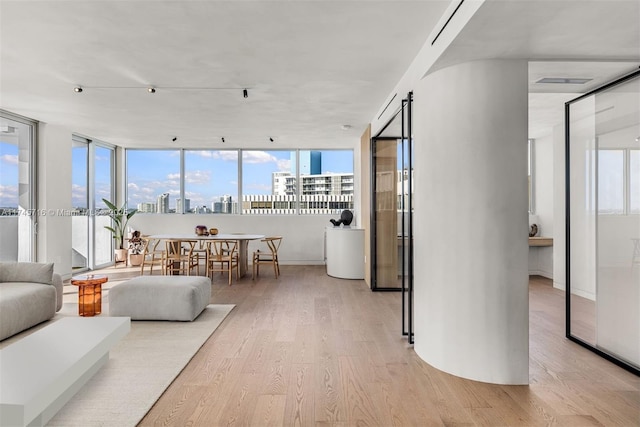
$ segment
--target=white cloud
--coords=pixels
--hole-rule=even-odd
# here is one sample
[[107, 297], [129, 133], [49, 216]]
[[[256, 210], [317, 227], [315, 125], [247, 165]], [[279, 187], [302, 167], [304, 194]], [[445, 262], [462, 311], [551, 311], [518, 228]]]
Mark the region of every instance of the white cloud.
[[277, 163], [278, 159], [270, 154], [266, 152], [262, 151], [244, 151], [243, 154], [243, 163], [254, 164], [272, 163]]
[[278, 171], [290, 171], [291, 169], [291, 160], [289, 159], [280, 159], [277, 161]]
[[221, 159], [225, 161], [231, 161], [236, 162], [238, 158], [238, 152], [236, 151], [229, 150], [227, 151], [217, 151], [213, 152], [213, 158]]
[[72, 184], [72, 194], [71, 192], [72, 200], [72, 206], [86, 206], [87, 200], [87, 191], [86, 187], [76, 184]]
[[140, 189], [138, 185], [132, 182], [129, 182], [127, 187], [129, 191], [138, 191]]
[[6, 185], [0, 185], [0, 206], [5, 207], [14, 207], [18, 206], [18, 186]]
[[190, 151], [188, 152], [204, 158], [219, 159], [226, 161], [237, 161], [238, 157], [238, 151], [234, 150], [201, 150], [197, 151]]
[[5, 154], [1, 156], [0, 157], [0, 161], [7, 164], [14, 165], [18, 165], [18, 155], [13, 155]]
[[211, 182], [211, 171], [206, 171], [196, 170], [187, 172], [186, 171], [185, 178], [185, 182], [191, 184], [205, 184]]

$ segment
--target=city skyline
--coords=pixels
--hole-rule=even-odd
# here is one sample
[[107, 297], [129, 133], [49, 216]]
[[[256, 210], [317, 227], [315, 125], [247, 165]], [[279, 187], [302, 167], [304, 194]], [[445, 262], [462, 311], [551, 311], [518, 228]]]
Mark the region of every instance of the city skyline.
[[[238, 197], [238, 150], [185, 150], [185, 199], [189, 199], [192, 210], [198, 207], [205, 206], [211, 209], [211, 204], [219, 201], [221, 197], [231, 196], [235, 203]], [[128, 150], [127, 163], [128, 200], [130, 207], [135, 207], [140, 203], [154, 202], [160, 194], [169, 193], [169, 209], [175, 210], [180, 197], [179, 150]], [[269, 151], [247, 150], [242, 152], [243, 156], [242, 167], [242, 195], [264, 195], [272, 193], [272, 172], [290, 172], [296, 168], [290, 156], [295, 150], [275, 150]], [[353, 173], [353, 152], [349, 150], [310, 150], [322, 153], [322, 171], [326, 173]], [[133, 171], [131, 164], [155, 164], [154, 169], [141, 171], [141, 167], [134, 166]]]

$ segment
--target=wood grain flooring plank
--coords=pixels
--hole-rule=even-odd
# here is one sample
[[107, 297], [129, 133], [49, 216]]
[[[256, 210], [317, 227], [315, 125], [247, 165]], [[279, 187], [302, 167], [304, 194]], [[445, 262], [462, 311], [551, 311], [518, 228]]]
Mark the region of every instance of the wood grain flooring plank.
[[260, 394], [279, 395], [286, 395], [289, 384], [290, 374], [292, 367], [291, 361], [293, 344], [285, 342], [277, 342], [272, 347], [267, 357], [264, 370], [264, 378], [260, 387]]
[[326, 422], [330, 423], [343, 422], [348, 420], [345, 397], [345, 393], [341, 383], [341, 378], [338, 357], [328, 357], [320, 359], [313, 365], [315, 369], [314, 374], [314, 418], [316, 422]]
[[[212, 303], [236, 303], [235, 308], [151, 409], [139, 425], [215, 427], [225, 425], [259, 426], [263, 423], [284, 425], [349, 427], [360, 425], [452, 426], [479, 425], [532, 426], [640, 426], [640, 378], [595, 355], [564, 337], [564, 292], [553, 288], [551, 280], [532, 276], [529, 283], [530, 308], [530, 386], [508, 386], [479, 383], [443, 373], [421, 360], [401, 334], [401, 302], [399, 293], [372, 292], [362, 280], [339, 280], [327, 276], [325, 266], [283, 266], [277, 280], [267, 270], [254, 282], [247, 276], [229, 286], [216, 280], [212, 286]], [[110, 283], [138, 275], [140, 270], [119, 268]], [[110, 276], [114, 268], [99, 271]]]
[[370, 385], [366, 378], [358, 373], [357, 365], [361, 362], [360, 358], [340, 356], [338, 360], [341, 387], [344, 391], [347, 411], [349, 421], [355, 424], [363, 426], [374, 426], [385, 421], [380, 415], [375, 404], [372, 400], [372, 396], [375, 396], [377, 390]]
[[315, 397], [314, 368], [313, 364], [293, 364], [289, 372], [284, 421], [284, 426], [297, 426], [301, 427], [314, 425], [315, 421], [314, 404]]
[[276, 395], [264, 394], [259, 396], [258, 397], [256, 407], [249, 425], [253, 426], [274, 427], [278, 427], [284, 425], [284, 414], [286, 403], [286, 396], [282, 395]]

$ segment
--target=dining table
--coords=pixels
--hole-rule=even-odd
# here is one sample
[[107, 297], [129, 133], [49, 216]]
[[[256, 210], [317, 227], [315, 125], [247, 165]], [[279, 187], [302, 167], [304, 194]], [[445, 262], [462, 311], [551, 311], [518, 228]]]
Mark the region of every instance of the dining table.
[[234, 240], [238, 242], [238, 253], [239, 271], [240, 277], [244, 276], [248, 269], [248, 241], [264, 239], [266, 235], [258, 234], [235, 233], [203, 234], [204, 235], [184, 233], [182, 234], [157, 234], [146, 236], [147, 238], [165, 240], [194, 241], [204, 242], [212, 240]]

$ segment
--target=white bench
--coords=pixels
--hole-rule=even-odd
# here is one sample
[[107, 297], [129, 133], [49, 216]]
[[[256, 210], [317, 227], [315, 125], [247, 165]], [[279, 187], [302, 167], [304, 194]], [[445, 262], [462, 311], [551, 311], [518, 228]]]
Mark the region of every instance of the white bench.
[[126, 317], [102, 317], [82, 318], [71, 317], [61, 319], [39, 330], [0, 350], [0, 426], [41, 426], [47, 423], [66, 403], [108, 360], [110, 349], [130, 331], [130, 319]]

